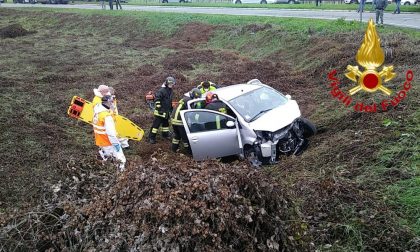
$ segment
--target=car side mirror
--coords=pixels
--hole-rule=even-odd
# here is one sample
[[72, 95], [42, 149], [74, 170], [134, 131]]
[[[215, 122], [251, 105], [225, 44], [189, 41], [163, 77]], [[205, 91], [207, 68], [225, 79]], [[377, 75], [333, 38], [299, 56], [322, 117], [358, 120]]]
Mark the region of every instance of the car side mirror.
[[226, 126], [229, 128], [234, 128], [235, 127], [235, 123], [232, 121], [227, 121]]
[[285, 97], [290, 100], [291, 100], [291, 95], [287, 94]]

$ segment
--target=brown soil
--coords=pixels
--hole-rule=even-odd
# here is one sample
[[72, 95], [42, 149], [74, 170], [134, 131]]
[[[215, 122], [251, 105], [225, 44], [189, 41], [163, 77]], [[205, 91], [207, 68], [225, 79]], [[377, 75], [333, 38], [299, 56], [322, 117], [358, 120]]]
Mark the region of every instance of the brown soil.
[[0, 29], [0, 37], [3, 38], [14, 38], [22, 36], [30, 35], [31, 34], [36, 33], [36, 31], [29, 31], [25, 29], [19, 24], [13, 24], [5, 27], [1, 28]]
[[175, 33], [172, 37], [166, 44], [169, 48], [178, 49], [189, 49], [193, 48], [199, 44], [207, 42], [213, 33], [213, 32], [217, 27], [201, 23], [192, 23], [184, 25], [177, 33]]
[[[206, 49], [205, 44], [218, 27], [199, 23], [186, 24], [169, 39], [159, 34], [148, 35], [133, 32], [125, 37], [125, 30], [108, 28], [120, 18], [113, 17], [103, 23], [99, 15], [85, 21], [106, 38], [111, 34], [124, 36], [121, 45], [114, 45], [119, 51], [100, 63], [107, 66], [96, 71], [86, 71], [88, 67], [96, 64], [93, 53], [89, 57], [73, 56], [79, 45], [74, 45], [56, 55], [32, 55], [29, 60], [41, 75], [0, 76], [0, 81], [6, 94], [17, 94], [15, 98], [4, 97], [14, 107], [5, 109], [0, 121], [2, 147], [0, 197], [0, 242], [7, 248], [25, 250], [148, 250], [257, 251], [313, 251], [320, 246], [334, 244], [345, 248], [351, 237], [359, 237], [363, 247], [350, 247], [356, 250], [399, 251], [416, 250], [413, 233], [398, 224], [397, 214], [376, 194], [378, 189], [401, 178], [409, 178], [412, 174], [396, 169], [397, 161], [393, 160], [381, 179], [364, 184], [356, 183], [359, 176], [366, 174], [366, 164], [377, 162], [377, 143], [381, 141], [396, 142], [394, 129], [381, 126], [382, 120], [389, 117], [401, 123], [419, 104], [414, 98], [400, 105], [396, 114], [369, 114], [350, 111], [338, 117], [330, 116], [338, 109], [344, 109], [329, 94], [325, 74], [332, 68], [343, 69], [353, 61], [362, 36], [352, 33], [327, 36], [311, 32], [310, 45], [302, 52], [308, 56], [307, 63], [319, 60], [319, 64], [305, 71], [296, 69], [287, 54], [279, 52], [259, 60], [254, 60], [235, 51]], [[169, 74], [177, 79], [175, 94], [179, 98], [201, 80], [210, 80], [222, 85], [241, 83], [257, 78], [297, 100], [303, 115], [313, 120], [319, 130], [308, 149], [300, 156], [283, 157], [279, 164], [259, 170], [252, 168], [243, 160], [225, 164], [218, 161], [195, 162], [187, 155], [169, 152], [170, 142], [158, 137], [158, 144], [131, 142], [131, 149], [125, 152], [128, 160], [127, 172], [118, 175], [111, 164], [103, 166], [95, 162], [96, 150], [92, 142], [91, 127], [64, 117], [70, 97], [76, 93], [92, 99], [92, 88], [102, 83], [112, 83], [117, 92], [121, 112], [148, 132], [153, 117], [143, 100], [148, 90], [156, 91]], [[129, 64], [121, 66], [114, 61], [124, 49], [143, 50], [153, 47], [167, 47], [176, 50], [156, 65], [143, 62], [130, 70]], [[408, 45], [397, 44], [398, 35], [383, 38], [394, 51], [389, 63], [398, 65], [410, 57], [414, 61], [410, 65], [414, 71], [419, 72], [420, 53], [410, 49], [416, 43], [401, 35]], [[255, 24], [241, 27], [240, 31], [251, 32], [269, 31], [272, 26]], [[9, 46], [20, 52], [32, 51], [33, 45], [23, 43]], [[141, 30], [141, 25], [128, 18], [122, 25], [134, 31]], [[49, 37], [38, 36], [41, 44], [62, 36], [58, 29]], [[55, 14], [64, 20], [60, 25], [68, 25], [75, 17], [71, 14]], [[36, 14], [13, 11], [15, 17], [35, 18]], [[195, 75], [192, 71], [207, 65], [214, 68]], [[361, 232], [356, 234], [346, 224], [350, 222]], [[61, 56], [66, 65], [57, 61]], [[88, 36], [98, 36], [87, 30]], [[1, 57], [10, 55], [0, 51]], [[331, 113], [321, 112], [330, 109]]]

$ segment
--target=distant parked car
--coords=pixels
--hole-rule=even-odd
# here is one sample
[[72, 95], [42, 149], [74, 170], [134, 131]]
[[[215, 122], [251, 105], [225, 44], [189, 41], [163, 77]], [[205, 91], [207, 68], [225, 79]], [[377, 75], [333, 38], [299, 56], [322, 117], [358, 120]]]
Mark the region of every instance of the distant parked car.
[[404, 5], [414, 5], [419, 1], [417, 0], [401, 0], [401, 4]]
[[[357, 0], [344, 0], [344, 3], [347, 4], [359, 4], [359, 1]], [[372, 4], [373, 0], [366, 0], [365, 3], [368, 4]]]
[[192, 0], [162, 0], [162, 3], [183, 3], [192, 2]]
[[24, 3], [22, 4], [28, 3], [33, 4], [37, 3], [37, 0], [13, 0], [13, 3]]
[[291, 4], [300, 3], [300, 1], [298, 0], [233, 0], [232, 2], [236, 4], [240, 4], [244, 3], [244, 4], [248, 3], [259, 4], [266, 4], [268, 3], [273, 4], [286, 3]]
[[40, 3], [45, 4], [68, 4], [69, 0], [36, 0]]
[[267, 0], [233, 0], [232, 2], [236, 4], [248, 3], [257, 4], [267, 4]]
[[273, 3], [278, 4], [300, 4], [300, 1], [298, 0], [273, 0], [269, 0], [269, 3], [271, 3], [271, 1], [273, 1]]

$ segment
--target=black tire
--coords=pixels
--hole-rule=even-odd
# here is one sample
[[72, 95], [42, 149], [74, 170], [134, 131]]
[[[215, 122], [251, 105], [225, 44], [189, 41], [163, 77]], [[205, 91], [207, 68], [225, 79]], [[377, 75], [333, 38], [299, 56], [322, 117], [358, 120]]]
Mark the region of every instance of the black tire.
[[162, 3], [168, 3], [168, 0], [162, 0]]
[[185, 0], [179, 0], [179, 3], [185, 3]]
[[267, 1], [265, 0], [261, 0], [260, 3], [261, 4], [267, 4]]
[[289, 0], [288, 3], [289, 4], [295, 4], [295, 1], [293, 0]]
[[304, 131], [303, 136], [306, 138], [310, 137], [316, 134], [317, 130], [315, 125], [307, 119], [302, 117], [301, 120], [301, 128], [302, 126]]
[[405, 2], [404, 4], [405, 6], [409, 6], [410, 4], [410, 2]]
[[236, 4], [242, 4], [241, 0], [236, 0], [235, 3]]

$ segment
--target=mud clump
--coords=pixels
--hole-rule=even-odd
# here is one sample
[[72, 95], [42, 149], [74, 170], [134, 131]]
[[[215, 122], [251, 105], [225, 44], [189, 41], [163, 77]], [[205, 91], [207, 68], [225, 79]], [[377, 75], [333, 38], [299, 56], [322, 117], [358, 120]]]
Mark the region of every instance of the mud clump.
[[14, 24], [1, 28], [0, 29], [0, 37], [3, 38], [14, 38], [24, 36], [31, 34], [36, 33], [35, 31], [29, 31], [25, 29], [19, 24]]
[[164, 59], [162, 63], [165, 69], [170, 70], [176, 69], [181, 70], [193, 70], [194, 68], [193, 64], [201, 64], [213, 62], [216, 60], [216, 56], [213, 51], [209, 50], [181, 50], [169, 55]]
[[208, 42], [208, 41], [212, 35], [214, 30], [216, 26], [209, 25], [201, 23], [192, 23], [184, 26], [174, 35], [171, 41], [169, 41], [169, 47], [174, 49], [189, 48], [194, 48], [197, 44], [204, 43]]

